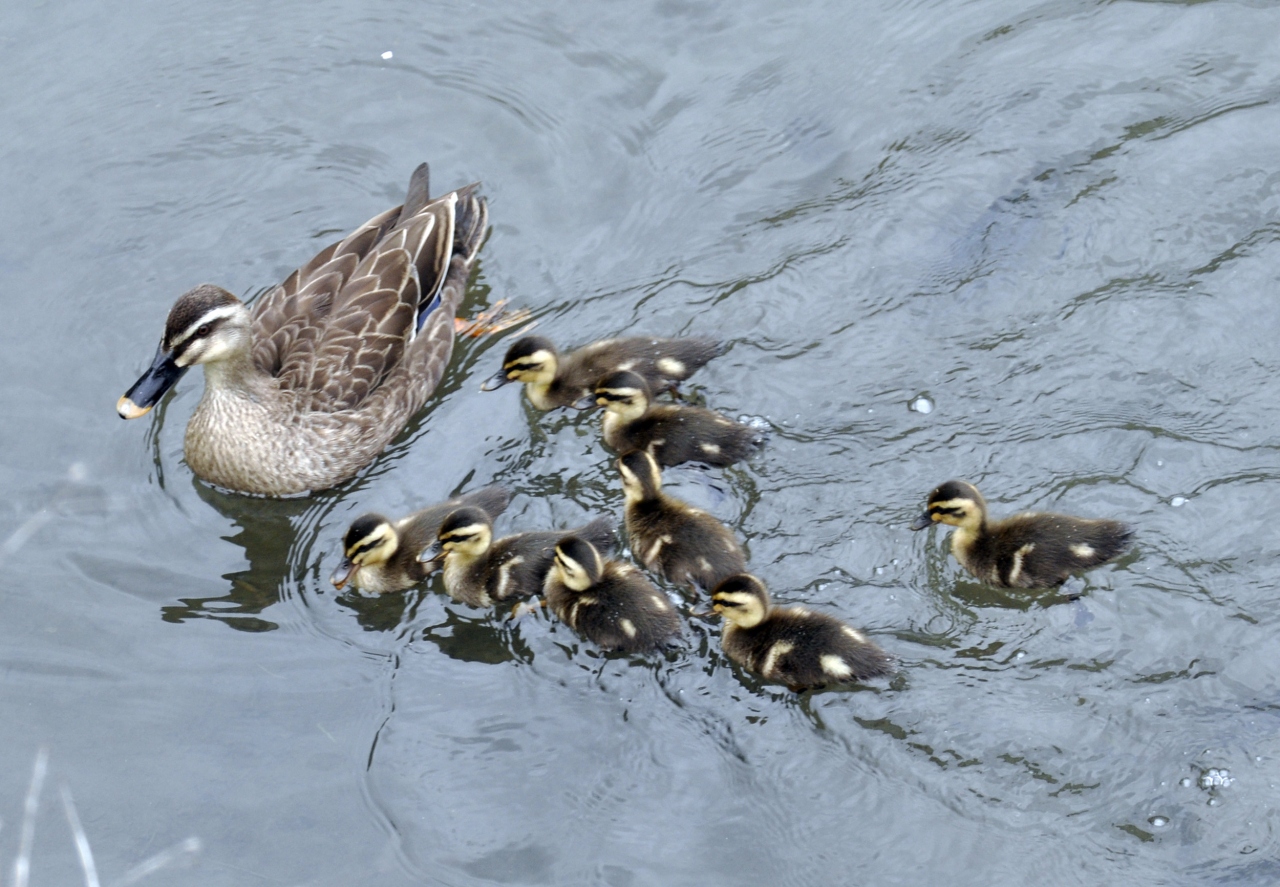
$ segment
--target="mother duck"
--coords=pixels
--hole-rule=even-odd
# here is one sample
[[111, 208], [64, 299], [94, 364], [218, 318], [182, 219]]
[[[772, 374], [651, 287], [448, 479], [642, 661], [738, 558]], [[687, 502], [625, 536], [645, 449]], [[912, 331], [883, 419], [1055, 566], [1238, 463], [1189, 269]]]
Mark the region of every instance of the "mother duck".
[[338, 243], [331, 245], [250, 306], [216, 285], [202, 284], [182, 295], [171, 309], [152, 365], [116, 404], [125, 420], [145, 415], [193, 364], [205, 366], [205, 391], [187, 426], [184, 444], [186, 462], [203, 480], [239, 492], [279, 496], [329, 488], [345, 481], [370, 462], [394, 439], [435, 389], [451, 356], [457, 311], [487, 226], [487, 206], [472, 185], [430, 200], [428, 166], [424, 163], [414, 171], [404, 204], [374, 217]]

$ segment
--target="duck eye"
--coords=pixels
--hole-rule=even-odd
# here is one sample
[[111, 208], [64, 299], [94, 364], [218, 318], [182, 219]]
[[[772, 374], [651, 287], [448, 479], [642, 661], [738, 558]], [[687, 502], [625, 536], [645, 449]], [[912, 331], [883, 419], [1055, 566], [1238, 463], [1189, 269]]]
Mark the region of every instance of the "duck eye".
[[200, 338], [207, 337], [211, 330], [211, 325], [206, 323], [199, 326], [196, 331], [195, 335]]

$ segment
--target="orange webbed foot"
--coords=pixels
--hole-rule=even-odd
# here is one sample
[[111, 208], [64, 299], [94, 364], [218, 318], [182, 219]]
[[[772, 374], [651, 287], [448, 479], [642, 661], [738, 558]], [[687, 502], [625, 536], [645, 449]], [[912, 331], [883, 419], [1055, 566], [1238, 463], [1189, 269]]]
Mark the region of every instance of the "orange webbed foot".
[[471, 319], [455, 318], [455, 333], [459, 336], [477, 337], [500, 332], [527, 321], [531, 315], [527, 307], [510, 312], [506, 310], [508, 299], [503, 299]]

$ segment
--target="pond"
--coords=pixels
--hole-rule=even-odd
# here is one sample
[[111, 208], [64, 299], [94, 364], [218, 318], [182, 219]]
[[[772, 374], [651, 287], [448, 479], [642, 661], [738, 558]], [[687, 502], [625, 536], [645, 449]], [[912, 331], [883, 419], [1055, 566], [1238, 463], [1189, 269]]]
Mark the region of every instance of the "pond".
[[[714, 884], [1274, 884], [1280, 877], [1280, 626], [1274, 502], [1280, 470], [1276, 289], [1280, 259], [1280, 10], [1273, 3], [999, 0], [779, 4], [668, 0], [634, 3], [242, 2], [32, 0], [0, 9], [3, 186], [0, 281], [5, 303], [0, 620], [0, 882], [62, 884], [84, 881], [62, 793], [69, 792], [103, 885]], [[149, 361], [173, 299], [206, 280], [252, 299], [351, 228], [401, 200], [411, 170], [426, 159], [437, 191], [480, 180], [493, 226], [463, 308], [469, 316], [507, 298], [563, 346], [624, 333], [717, 336], [729, 349], [684, 386], [692, 400], [772, 426], [766, 450], [732, 469], [672, 468], [670, 490], [727, 522], [778, 599], [841, 615], [896, 657], [895, 675], [851, 689], [796, 695], [743, 674], [722, 656], [716, 626], [686, 620], [682, 645], [664, 656], [603, 655], [544, 613], [475, 610], [447, 599], [438, 581], [379, 598], [336, 592], [328, 582], [348, 522], [369, 509], [400, 515], [459, 490], [500, 482], [514, 493], [497, 531], [568, 526], [622, 510], [621, 484], [593, 417], [533, 411], [514, 386], [482, 393], [509, 339], [462, 339], [435, 397], [379, 459], [339, 489], [275, 501], [226, 493], [196, 480], [182, 459], [182, 432], [204, 385], [194, 371], [150, 417], [121, 423], [114, 403]], [[1031, 508], [1124, 519], [1138, 529], [1132, 552], [1057, 591], [1003, 591], [976, 584], [949, 555], [945, 530], [909, 531], [931, 488], [954, 476], [979, 484], [997, 515]], [[48, 763], [37, 812], [24, 829], [24, 804], [42, 749]]]

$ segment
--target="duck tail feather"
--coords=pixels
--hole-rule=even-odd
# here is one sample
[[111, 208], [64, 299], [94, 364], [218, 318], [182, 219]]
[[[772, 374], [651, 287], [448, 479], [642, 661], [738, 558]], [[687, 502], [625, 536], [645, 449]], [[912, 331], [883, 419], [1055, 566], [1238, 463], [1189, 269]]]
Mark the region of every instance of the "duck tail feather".
[[423, 162], [413, 172], [399, 218], [397, 222], [404, 222], [414, 217], [429, 201], [429, 163]]

